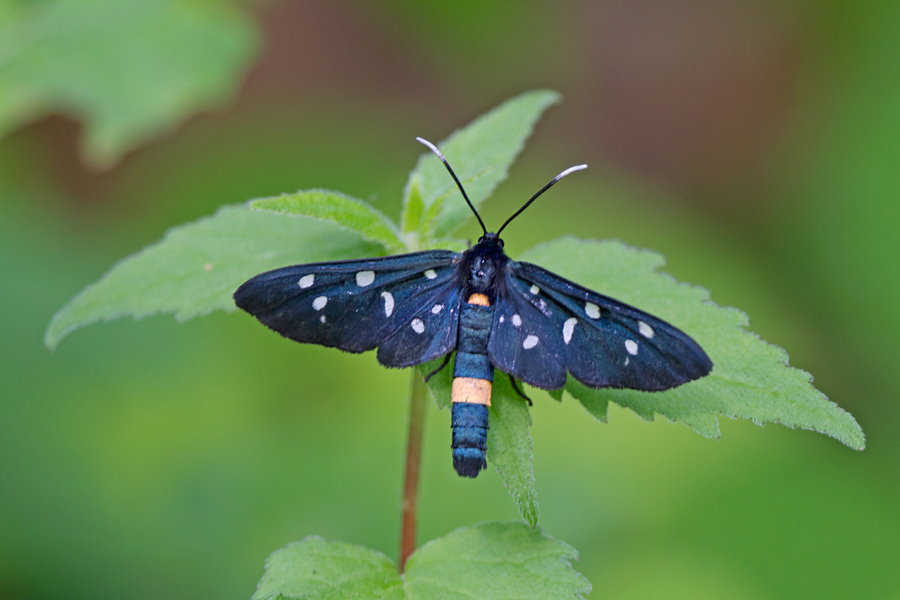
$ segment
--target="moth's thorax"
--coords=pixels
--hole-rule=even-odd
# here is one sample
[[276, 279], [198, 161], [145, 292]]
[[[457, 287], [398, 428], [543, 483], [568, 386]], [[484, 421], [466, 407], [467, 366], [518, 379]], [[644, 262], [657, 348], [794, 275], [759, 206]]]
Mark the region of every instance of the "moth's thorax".
[[503, 251], [503, 242], [494, 234], [487, 234], [481, 238], [477, 244], [465, 252], [463, 266], [469, 292], [480, 293], [485, 293], [493, 300], [494, 294], [498, 277], [508, 259]]

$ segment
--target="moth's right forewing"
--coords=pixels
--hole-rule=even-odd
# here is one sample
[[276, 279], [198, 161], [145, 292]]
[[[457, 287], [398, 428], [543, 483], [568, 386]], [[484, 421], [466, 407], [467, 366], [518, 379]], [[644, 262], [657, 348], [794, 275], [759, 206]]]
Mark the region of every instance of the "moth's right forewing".
[[528, 298], [531, 303], [546, 304], [545, 312], [559, 347], [564, 349], [560, 357], [571, 374], [578, 380], [591, 387], [625, 388], [648, 391], [659, 391], [675, 387], [708, 374], [712, 367], [712, 362], [700, 346], [687, 334], [659, 318], [614, 299], [594, 292], [529, 262], [511, 263], [511, 279], [531, 285], [536, 292]]

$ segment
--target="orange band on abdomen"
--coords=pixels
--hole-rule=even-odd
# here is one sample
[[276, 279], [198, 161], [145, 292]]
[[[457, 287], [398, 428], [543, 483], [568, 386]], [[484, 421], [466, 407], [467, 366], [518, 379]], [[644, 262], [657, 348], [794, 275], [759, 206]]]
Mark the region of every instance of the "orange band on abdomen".
[[452, 382], [451, 401], [455, 403], [460, 402], [491, 406], [491, 398], [492, 382], [487, 380], [465, 377], [455, 377]]

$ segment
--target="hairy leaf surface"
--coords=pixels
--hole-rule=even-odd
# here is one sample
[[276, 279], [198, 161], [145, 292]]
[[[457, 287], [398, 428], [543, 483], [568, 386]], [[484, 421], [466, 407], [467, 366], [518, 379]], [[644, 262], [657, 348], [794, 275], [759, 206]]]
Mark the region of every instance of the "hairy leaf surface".
[[671, 277], [656, 270], [665, 263], [661, 255], [652, 252], [630, 248], [619, 242], [584, 241], [573, 238], [562, 238], [526, 251], [520, 259], [538, 264], [582, 285], [642, 309], [675, 325], [699, 342], [714, 363], [713, 371], [706, 377], [665, 392], [646, 393], [629, 390], [589, 389], [569, 378], [566, 389], [600, 420], [606, 421], [606, 404], [611, 401], [633, 410], [647, 420], [658, 414], [682, 422], [706, 436], [718, 437], [716, 414], [809, 429], [832, 436], [851, 448], [862, 449], [865, 444], [863, 432], [851, 415], [829, 400], [811, 385], [811, 375], [801, 370], [789, 367], [785, 351], [760, 339], [746, 329], [749, 323], [747, 316], [738, 310], [720, 307], [710, 301], [707, 290], [678, 283]]
[[89, 323], [129, 316], [140, 318], [159, 313], [174, 313], [177, 320], [182, 321], [218, 310], [236, 311], [232, 295], [239, 285], [254, 275], [278, 267], [299, 263], [376, 256], [383, 252], [382, 248], [334, 225], [303, 217], [288, 217], [263, 211], [253, 211], [244, 206], [226, 206], [213, 215], [169, 230], [162, 240], [121, 261], [97, 282], [84, 289], [54, 316], [45, 334], [45, 343], [52, 349], [70, 332]]
[[[560, 95], [551, 91], [541, 90], [522, 94], [505, 102], [453, 134], [438, 146], [462, 182], [471, 201], [477, 208], [507, 176], [509, 167], [518, 155], [537, 122], [546, 108], [559, 101]], [[406, 192], [404, 226], [420, 226], [423, 238], [438, 239], [450, 235], [473, 216], [452, 179], [439, 159], [430, 151], [421, 156], [410, 176]]]
[[252, 201], [250, 205], [252, 209], [267, 210], [289, 215], [310, 217], [336, 224], [343, 228], [356, 232], [365, 239], [380, 243], [391, 253], [400, 253], [408, 250], [400, 237], [400, 232], [394, 223], [382, 213], [365, 202], [337, 192], [325, 190], [308, 190], [284, 195]]
[[287, 598], [296, 599], [341, 600], [348, 598], [400, 599], [405, 597], [402, 588], [402, 581], [396, 567], [388, 557], [377, 551], [346, 543], [327, 541], [317, 535], [292, 544], [272, 554], [266, 562], [266, 571], [256, 590], [252, 600], [261, 600]]
[[450, 598], [477, 598], [487, 600], [547, 600], [563, 598], [584, 598], [590, 591], [590, 585], [570, 564], [578, 558], [575, 549], [521, 523], [484, 523], [475, 526], [460, 528], [419, 548], [408, 561], [402, 577], [390, 559], [378, 552], [353, 545], [311, 537], [276, 552], [268, 559], [265, 574], [252, 600], [373, 598], [389, 600], [434, 600]]
[[533, 448], [530, 430], [532, 420], [526, 401], [513, 390], [506, 375], [498, 372], [495, 376], [492, 394], [492, 404], [490, 410], [490, 425], [487, 442], [487, 457], [497, 470], [524, 520], [532, 526], [536, 526], [538, 522], [538, 508], [536, 487], [533, 469]]

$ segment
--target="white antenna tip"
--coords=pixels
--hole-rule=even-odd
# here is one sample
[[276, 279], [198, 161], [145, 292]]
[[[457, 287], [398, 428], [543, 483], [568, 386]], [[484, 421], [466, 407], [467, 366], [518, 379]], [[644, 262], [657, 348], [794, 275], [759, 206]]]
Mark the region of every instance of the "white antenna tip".
[[446, 161], [443, 155], [434, 144], [425, 139], [420, 137], [416, 137], [416, 140], [431, 149], [435, 154], [441, 158], [441, 160]]
[[589, 165], [583, 164], [568, 168], [558, 175], [556, 179], [558, 180], [574, 172], [586, 169]]

